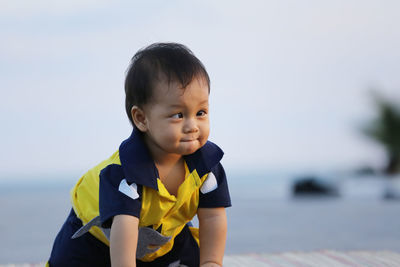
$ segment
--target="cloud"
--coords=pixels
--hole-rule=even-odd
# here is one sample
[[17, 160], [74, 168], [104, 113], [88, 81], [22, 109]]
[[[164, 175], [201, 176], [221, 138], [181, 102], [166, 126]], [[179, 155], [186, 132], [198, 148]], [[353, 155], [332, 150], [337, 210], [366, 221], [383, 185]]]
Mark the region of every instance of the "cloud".
[[383, 2], [369, 1], [300, 2], [256, 1], [207, 1], [197, 2], [175, 1], [136, 2], [126, 1], [72, 1], [56, 3], [52, 1], [0, 1], [0, 28], [3, 34], [0, 44], [0, 74], [3, 96], [0, 101], [0, 119], [9, 131], [3, 132], [2, 147], [10, 153], [0, 156], [2, 170], [25, 167], [31, 170], [68, 167], [87, 168], [108, 156], [130, 132], [123, 106], [123, 88], [124, 72], [132, 56], [139, 48], [157, 41], [177, 41], [188, 45], [207, 67], [212, 80], [211, 96], [212, 138], [226, 150], [226, 165], [248, 167], [254, 166], [289, 165], [356, 164], [362, 161], [376, 162], [376, 146], [363, 141], [358, 134], [358, 123], [372, 113], [367, 93], [371, 83], [392, 97], [399, 96], [400, 32], [397, 11], [400, 6], [396, 1]]
[[43, 0], [33, 1], [26, 0], [18, 1], [2, 0], [0, 3], [0, 17], [11, 19], [9, 18], [28, 19], [33, 17], [42, 16], [62, 16], [74, 14], [78, 12], [87, 11], [95, 9], [104, 8], [110, 6], [110, 1], [102, 0], [82, 0], [60, 1]]

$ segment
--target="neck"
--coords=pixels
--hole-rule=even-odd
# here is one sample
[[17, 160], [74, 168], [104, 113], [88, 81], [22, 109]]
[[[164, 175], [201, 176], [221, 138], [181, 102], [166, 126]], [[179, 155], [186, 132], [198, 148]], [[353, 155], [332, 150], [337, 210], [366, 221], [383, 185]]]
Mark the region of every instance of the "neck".
[[163, 155], [154, 155], [152, 154], [153, 159], [156, 166], [173, 166], [179, 163], [183, 160], [183, 157], [181, 155], [177, 154], [166, 154], [166, 153]]
[[144, 140], [146, 144], [150, 154], [156, 165], [157, 166], [165, 166], [172, 165], [172, 166], [177, 164], [183, 159], [182, 155], [173, 153], [167, 153], [151, 142], [148, 142], [147, 138], [145, 136]]

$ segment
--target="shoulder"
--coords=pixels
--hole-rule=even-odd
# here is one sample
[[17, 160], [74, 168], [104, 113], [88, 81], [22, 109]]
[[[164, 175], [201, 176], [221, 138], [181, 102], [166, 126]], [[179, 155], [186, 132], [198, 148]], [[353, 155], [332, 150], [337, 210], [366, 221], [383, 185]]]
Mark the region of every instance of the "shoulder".
[[[115, 174], [119, 173], [116, 169], [120, 168], [119, 154], [117, 150], [108, 158], [86, 172], [79, 180], [71, 191], [71, 199], [74, 210], [78, 217], [83, 220], [84, 223], [86, 223], [98, 215], [99, 196], [100, 178], [101, 174], [104, 170], [108, 170]], [[114, 174], [113, 177], [117, 177]]]
[[74, 190], [82, 190], [84, 187], [86, 191], [90, 189], [94, 190], [98, 190], [99, 178], [104, 171], [105, 171], [111, 174], [115, 174], [117, 173], [116, 169], [121, 169], [121, 165], [119, 157], [119, 151], [115, 151], [108, 159], [104, 160], [86, 172], [81, 178], [75, 186]]
[[119, 156], [119, 151], [117, 151], [113, 153], [108, 159], [104, 160], [86, 172], [84, 176], [89, 177], [96, 177], [98, 178], [100, 174], [103, 170], [108, 168], [111, 166], [120, 166], [121, 164]]

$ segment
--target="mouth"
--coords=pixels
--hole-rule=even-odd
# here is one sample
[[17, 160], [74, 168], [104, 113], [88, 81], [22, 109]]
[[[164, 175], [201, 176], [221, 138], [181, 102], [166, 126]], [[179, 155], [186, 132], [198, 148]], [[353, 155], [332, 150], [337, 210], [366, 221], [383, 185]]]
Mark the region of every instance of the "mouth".
[[185, 139], [181, 140], [181, 142], [193, 142], [197, 140], [198, 139]]

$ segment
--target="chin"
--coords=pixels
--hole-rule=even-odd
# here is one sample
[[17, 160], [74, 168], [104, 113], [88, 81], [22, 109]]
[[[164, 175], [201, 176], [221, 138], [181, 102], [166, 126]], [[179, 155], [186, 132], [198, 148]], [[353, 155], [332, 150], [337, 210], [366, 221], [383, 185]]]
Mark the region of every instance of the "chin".
[[195, 146], [197, 147], [193, 147], [182, 149], [182, 155], [189, 155], [194, 153], [201, 147], [199, 146]]
[[187, 156], [185, 155], [189, 155], [195, 153], [198, 149], [199, 148], [195, 149], [191, 149], [191, 150], [186, 149], [180, 154]]

